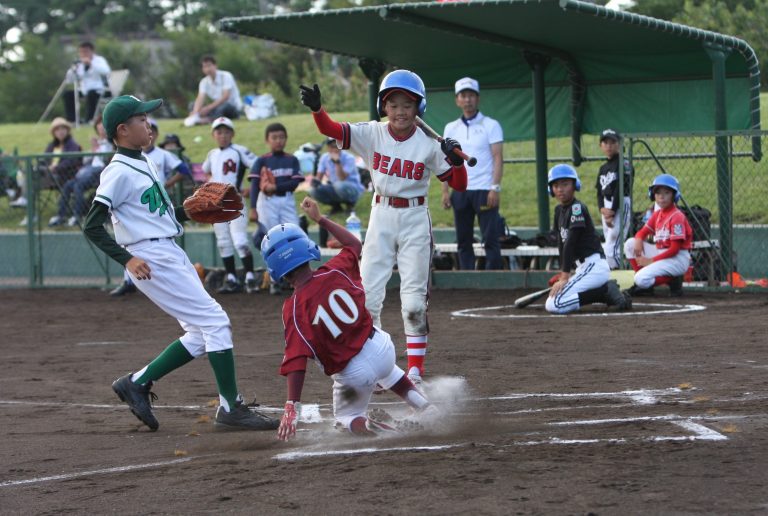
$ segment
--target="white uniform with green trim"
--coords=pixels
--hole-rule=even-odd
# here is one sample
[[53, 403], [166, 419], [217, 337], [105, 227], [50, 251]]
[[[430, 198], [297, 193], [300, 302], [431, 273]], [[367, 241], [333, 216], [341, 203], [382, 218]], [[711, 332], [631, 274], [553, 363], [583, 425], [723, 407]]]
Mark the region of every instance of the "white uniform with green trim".
[[231, 349], [233, 345], [229, 318], [219, 304], [208, 294], [184, 251], [176, 245], [174, 238], [182, 234], [183, 229], [176, 219], [174, 209], [154, 164], [150, 161], [131, 158], [123, 154], [117, 154], [102, 173], [95, 200], [106, 205], [109, 209], [117, 243], [124, 247], [134, 256], [143, 259], [151, 269], [151, 280], [138, 280], [128, 272], [137, 288], [165, 312], [177, 319], [186, 332], [180, 341], [194, 358], [205, 353]]

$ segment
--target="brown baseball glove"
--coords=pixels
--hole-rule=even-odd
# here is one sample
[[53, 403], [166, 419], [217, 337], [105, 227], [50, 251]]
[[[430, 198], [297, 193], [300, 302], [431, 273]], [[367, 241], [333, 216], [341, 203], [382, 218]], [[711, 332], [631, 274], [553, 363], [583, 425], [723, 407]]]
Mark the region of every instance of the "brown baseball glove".
[[198, 222], [211, 223], [227, 222], [238, 218], [244, 205], [241, 197], [233, 185], [214, 182], [209, 182], [204, 184], [183, 202], [184, 210], [191, 219]]
[[276, 187], [276, 180], [273, 174], [269, 168], [265, 166], [263, 166], [260, 172], [260, 181], [259, 188], [261, 192], [271, 196], [274, 192], [274, 190], [266, 191], [268, 186]]

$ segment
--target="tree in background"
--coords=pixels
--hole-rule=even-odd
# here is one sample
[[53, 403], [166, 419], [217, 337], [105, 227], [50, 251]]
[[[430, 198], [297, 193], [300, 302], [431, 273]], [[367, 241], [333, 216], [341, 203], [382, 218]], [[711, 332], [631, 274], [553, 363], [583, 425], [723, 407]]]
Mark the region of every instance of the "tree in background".
[[755, 50], [759, 63], [764, 63], [763, 58], [768, 55], [768, 0], [637, 0], [634, 6], [629, 9], [630, 11], [695, 27], [734, 36], [745, 40]]

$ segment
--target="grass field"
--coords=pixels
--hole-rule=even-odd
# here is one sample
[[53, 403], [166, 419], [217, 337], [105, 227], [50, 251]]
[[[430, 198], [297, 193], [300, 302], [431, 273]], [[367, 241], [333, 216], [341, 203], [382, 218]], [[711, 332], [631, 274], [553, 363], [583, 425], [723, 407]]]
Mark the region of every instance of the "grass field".
[[[538, 226], [534, 163], [505, 165], [500, 210], [510, 226]], [[323, 141], [310, 116], [305, 113], [278, 117], [273, 119], [250, 122], [244, 119], [236, 122], [237, 131], [235, 141], [248, 147], [257, 154], [268, 152], [264, 140], [264, 129], [270, 122], [279, 121], [287, 127], [289, 139], [287, 149], [292, 152], [305, 143]], [[768, 223], [768, 214], [762, 204], [768, 193], [768, 185], [755, 176], [738, 177], [739, 171], [735, 167], [734, 190], [736, 195], [734, 203], [735, 222]], [[693, 161], [686, 164], [687, 170], [671, 173], [680, 173], [684, 191], [689, 203], [707, 206], [716, 212], [716, 190], [714, 186], [714, 164]], [[49, 139], [48, 124], [39, 124], [12, 124], [0, 125], [0, 144], [8, 154], [16, 149], [19, 155], [41, 153]], [[213, 144], [208, 126], [185, 128], [181, 120], [159, 120], [161, 138], [168, 133], [178, 134], [186, 148], [186, 154], [195, 162], [202, 161]], [[581, 166], [579, 171], [584, 188], [580, 196], [596, 217], [597, 209], [593, 187], [599, 162], [587, 162]], [[452, 211], [441, 208], [440, 183], [432, 180], [430, 188], [430, 208], [435, 226], [453, 226]], [[505, 143], [504, 158], [531, 157], [535, 156], [533, 142]], [[634, 199], [641, 198], [646, 185], [659, 170], [654, 166], [638, 167]], [[550, 157], [570, 157], [570, 141], [567, 137], [549, 140], [548, 153]], [[7, 196], [0, 199], [0, 227], [15, 229], [21, 216], [5, 217], [2, 213], [9, 213]], [[585, 156], [599, 157], [597, 138], [587, 134], [582, 141]], [[84, 148], [88, 146], [93, 132], [91, 127], [82, 127], [75, 130], [75, 138]], [[358, 203], [357, 210], [365, 226], [370, 210], [370, 194], [366, 194]], [[365, 112], [333, 113], [335, 119], [353, 122], [367, 120]], [[765, 107], [768, 94], [763, 94], [761, 98], [763, 127], [768, 127], [768, 114]], [[52, 214], [52, 207], [43, 214], [44, 220]], [[753, 164], [754, 171], [765, 164]], [[645, 201], [640, 200], [635, 206], [645, 205]]]

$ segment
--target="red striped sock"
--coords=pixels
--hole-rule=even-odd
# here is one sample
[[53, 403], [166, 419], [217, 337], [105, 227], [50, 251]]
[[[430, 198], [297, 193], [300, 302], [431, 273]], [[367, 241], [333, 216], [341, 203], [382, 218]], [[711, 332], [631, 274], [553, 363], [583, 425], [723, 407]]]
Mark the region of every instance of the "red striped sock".
[[635, 258], [631, 258], [628, 260], [634, 272], [638, 272], [641, 268], [637, 262]]
[[660, 276], [655, 278], [655, 281], [654, 286], [666, 285], [669, 284], [672, 279], [672, 277], [668, 276]]
[[407, 355], [408, 373], [413, 367], [418, 368], [420, 375], [423, 375], [424, 367], [424, 362], [427, 345], [427, 335], [421, 335], [419, 336], [406, 336], [407, 346]]

